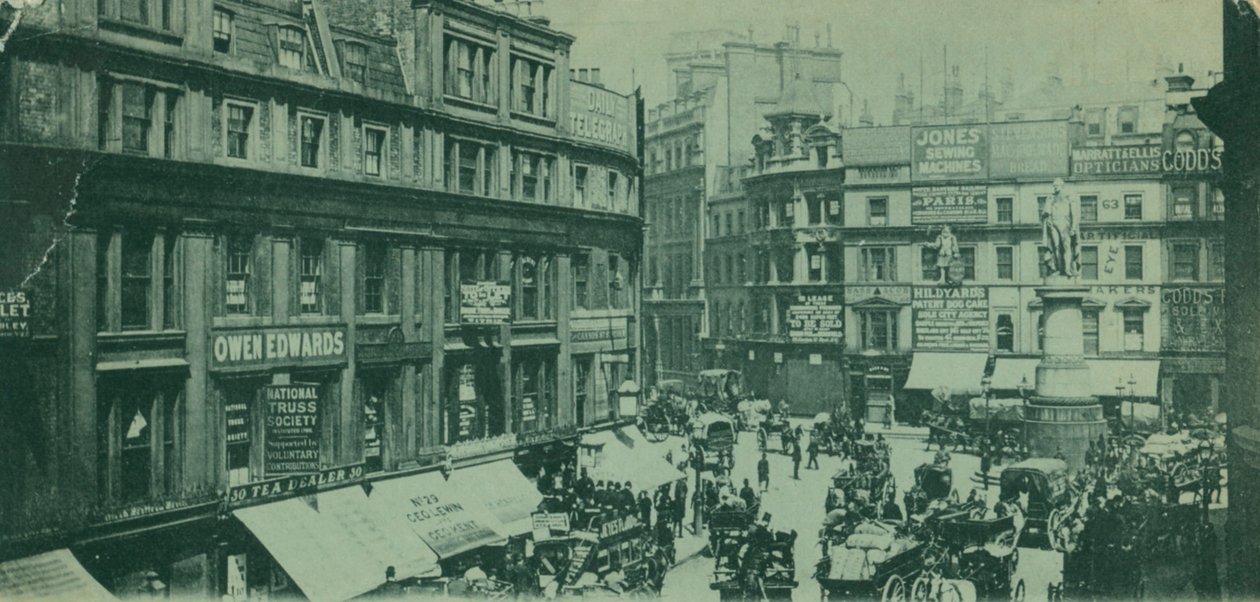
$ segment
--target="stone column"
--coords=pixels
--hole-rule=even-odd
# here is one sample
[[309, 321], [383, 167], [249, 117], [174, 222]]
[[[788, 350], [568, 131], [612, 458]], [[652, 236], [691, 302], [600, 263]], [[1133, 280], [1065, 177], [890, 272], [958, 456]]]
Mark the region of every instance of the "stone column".
[[1098, 439], [1107, 429], [1101, 404], [1091, 393], [1089, 367], [1083, 359], [1083, 333], [1081, 303], [1089, 288], [1068, 283], [1058, 284], [1047, 282], [1048, 286], [1036, 289], [1043, 302], [1045, 319], [1043, 357], [1036, 369], [1035, 391], [1026, 408], [1024, 421], [1026, 442], [1033, 457], [1053, 457], [1061, 452], [1072, 471], [1084, 467], [1084, 456], [1090, 442]]

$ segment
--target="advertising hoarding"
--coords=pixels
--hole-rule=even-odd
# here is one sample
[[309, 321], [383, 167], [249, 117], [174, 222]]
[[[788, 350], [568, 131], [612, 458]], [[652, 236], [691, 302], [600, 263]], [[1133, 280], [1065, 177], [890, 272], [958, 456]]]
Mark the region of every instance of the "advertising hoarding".
[[912, 179], [916, 181], [975, 179], [985, 179], [988, 175], [988, 140], [987, 127], [980, 125], [961, 125], [955, 126], [917, 127], [912, 130]]
[[916, 224], [986, 223], [988, 219], [987, 187], [983, 185], [917, 186], [911, 190], [911, 223]]
[[462, 282], [460, 288], [461, 299], [460, 310], [460, 322], [469, 325], [496, 325], [509, 323], [510, 317], [511, 286], [509, 282], [478, 281], [476, 282]]
[[819, 295], [798, 295], [796, 304], [790, 305], [788, 309], [788, 326], [790, 339], [794, 342], [841, 342], [843, 338], [843, 307], [833, 294], [821, 294]]
[[1224, 352], [1225, 290], [1221, 287], [1179, 287], [1164, 289], [1161, 293], [1161, 319], [1163, 348], [1167, 351]]
[[989, 128], [990, 144], [989, 175], [994, 178], [1067, 176], [1069, 150], [1066, 121], [1048, 122], [1029, 122], [992, 124]]
[[212, 337], [212, 368], [223, 368], [240, 366], [261, 367], [271, 364], [287, 364], [314, 361], [344, 359], [346, 350], [345, 331], [342, 327], [280, 327], [272, 328], [234, 330], [230, 332], [216, 332]]
[[635, 152], [635, 146], [630, 99], [602, 87], [578, 81], [570, 80], [569, 130], [575, 138], [627, 152]]
[[989, 307], [987, 286], [962, 286], [958, 287], [913, 287], [912, 307], [914, 312], [914, 347], [921, 350], [945, 350], [987, 352], [989, 348]]
[[895, 126], [891, 127], [874, 127], [846, 129], [844, 133], [844, 158], [846, 166], [895, 165], [909, 164], [910, 159], [910, 142], [911, 128], [907, 126]]

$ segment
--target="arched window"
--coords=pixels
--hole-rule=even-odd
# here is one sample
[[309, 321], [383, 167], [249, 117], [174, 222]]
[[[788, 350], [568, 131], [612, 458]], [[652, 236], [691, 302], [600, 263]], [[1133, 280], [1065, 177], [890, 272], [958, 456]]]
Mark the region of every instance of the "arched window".
[[1176, 134], [1174, 141], [1174, 150], [1179, 153], [1191, 151], [1196, 148], [1196, 138], [1192, 132], [1183, 130]]

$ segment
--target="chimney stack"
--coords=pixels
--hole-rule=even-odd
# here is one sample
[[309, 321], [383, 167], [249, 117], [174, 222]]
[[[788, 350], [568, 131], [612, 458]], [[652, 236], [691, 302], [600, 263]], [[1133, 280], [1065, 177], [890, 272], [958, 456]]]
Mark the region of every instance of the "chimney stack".
[[1177, 73], [1166, 77], [1167, 87], [1167, 91], [1171, 92], [1188, 91], [1192, 89], [1195, 79], [1191, 76], [1184, 73], [1184, 63], [1179, 63]]

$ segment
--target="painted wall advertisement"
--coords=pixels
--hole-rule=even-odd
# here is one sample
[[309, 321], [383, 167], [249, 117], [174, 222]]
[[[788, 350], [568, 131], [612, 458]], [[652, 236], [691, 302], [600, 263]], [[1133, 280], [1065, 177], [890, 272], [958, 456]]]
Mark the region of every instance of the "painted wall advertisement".
[[28, 338], [30, 334], [30, 299], [25, 291], [17, 290], [0, 290], [0, 339]]
[[460, 292], [461, 296], [460, 315], [461, 323], [472, 325], [496, 325], [509, 323], [510, 317], [511, 284], [507, 282], [479, 281], [461, 283]]
[[1067, 122], [1063, 121], [1048, 122], [1010, 123], [994, 124], [989, 127], [990, 143], [989, 173], [992, 178], [1065, 176], [1068, 172], [1068, 151]]
[[1161, 162], [1162, 145], [1157, 144], [1145, 145], [1088, 147], [1073, 148], [1071, 152], [1071, 169], [1073, 175], [1147, 175], [1160, 174], [1162, 169]]
[[320, 446], [321, 432], [319, 423], [320, 391], [322, 387], [316, 383], [295, 383], [286, 385], [269, 385], [265, 387], [266, 416], [265, 427], [264, 472], [269, 475], [278, 475], [317, 472], [320, 468]]
[[633, 151], [635, 146], [631, 129], [631, 112], [629, 99], [601, 87], [578, 81], [572, 81], [570, 91], [570, 122], [572, 134], [578, 138], [623, 150]]
[[847, 128], [844, 135], [844, 152], [845, 164], [849, 166], [889, 165], [904, 165], [910, 162], [910, 141], [911, 129], [906, 125], [896, 127]]
[[833, 294], [821, 294], [819, 295], [798, 295], [796, 304], [788, 306], [788, 320], [789, 336], [793, 342], [841, 342], [843, 338], [843, 307]]
[[983, 185], [965, 185], [961, 186], [917, 186], [912, 188], [911, 205], [911, 220], [913, 224], [986, 223], [988, 218], [987, 187]]
[[913, 287], [912, 307], [914, 311], [914, 344], [916, 348], [926, 350], [953, 350], [987, 352], [989, 348], [989, 308], [987, 287], [979, 286], [964, 286], [960, 287]]
[[1164, 350], [1171, 351], [1224, 352], [1225, 292], [1222, 287], [1180, 287], [1164, 289], [1161, 294], [1161, 311], [1162, 339]]
[[988, 139], [986, 127], [978, 126], [947, 126], [914, 128], [912, 140], [912, 179], [917, 180], [982, 179], [988, 177]]

